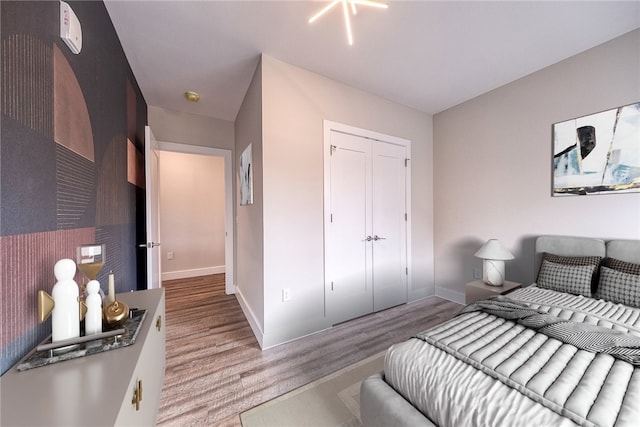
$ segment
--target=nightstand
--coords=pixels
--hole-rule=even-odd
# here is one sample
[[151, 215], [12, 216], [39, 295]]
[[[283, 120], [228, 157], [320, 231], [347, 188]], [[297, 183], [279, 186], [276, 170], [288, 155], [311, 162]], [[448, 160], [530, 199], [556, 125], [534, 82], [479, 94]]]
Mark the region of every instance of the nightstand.
[[521, 287], [521, 283], [505, 281], [502, 286], [493, 286], [485, 284], [482, 280], [476, 280], [465, 284], [465, 303], [468, 304], [497, 295], [503, 295], [508, 293]]

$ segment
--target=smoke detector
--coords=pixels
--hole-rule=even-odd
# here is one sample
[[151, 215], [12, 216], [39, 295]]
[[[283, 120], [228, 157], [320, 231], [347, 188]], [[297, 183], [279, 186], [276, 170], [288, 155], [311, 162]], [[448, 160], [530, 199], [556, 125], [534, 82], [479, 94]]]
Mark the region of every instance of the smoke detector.
[[60, 0], [60, 36], [65, 43], [74, 54], [79, 54], [82, 48], [82, 31], [80, 22], [68, 3]]

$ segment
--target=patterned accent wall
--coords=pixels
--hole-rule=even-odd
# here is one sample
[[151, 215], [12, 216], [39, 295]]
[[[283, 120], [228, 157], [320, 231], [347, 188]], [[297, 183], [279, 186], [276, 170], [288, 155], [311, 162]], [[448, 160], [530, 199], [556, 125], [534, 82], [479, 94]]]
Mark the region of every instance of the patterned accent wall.
[[74, 229], [89, 221], [92, 212], [87, 212], [91, 206], [91, 202], [95, 197], [95, 170], [94, 163], [68, 149], [60, 144], [56, 144], [56, 207], [57, 229]]
[[[98, 278], [105, 292], [107, 272], [113, 271], [116, 277], [116, 291], [123, 292], [144, 288], [146, 252], [137, 248], [138, 241], [144, 242], [144, 190], [136, 177], [144, 177], [144, 128], [147, 118], [147, 108], [103, 3], [68, 1], [82, 25], [83, 45], [80, 55], [74, 55], [59, 37], [59, 1], [28, 2], [3, 0], [0, 4], [2, 52], [0, 147], [0, 373], [4, 372], [51, 333], [51, 321], [38, 324], [36, 294], [40, 288], [50, 293], [55, 283], [52, 266], [61, 258], [75, 259], [75, 247], [87, 243], [105, 243], [107, 253], [106, 262]], [[75, 280], [80, 283], [85, 279], [78, 273]]]
[[[32, 36], [23, 34], [12, 34], [5, 38], [3, 32], [2, 43], [2, 64], [12, 64], [12, 68], [20, 72], [2, 72], [2, 112], [23, 125], [45, 136], [51, 135], [53, 130], [53, 117], [51, 108], [53, 93], [53, 75], [50, 71], [52, 67], [52, 51], [51, 46]], [[35, 80], [33, 76], [39, 76]]]

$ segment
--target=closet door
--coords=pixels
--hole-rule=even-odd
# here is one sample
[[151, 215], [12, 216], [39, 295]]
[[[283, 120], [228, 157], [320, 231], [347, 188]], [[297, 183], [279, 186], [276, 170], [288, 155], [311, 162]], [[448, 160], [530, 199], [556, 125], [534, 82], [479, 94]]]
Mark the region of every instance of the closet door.
[[407, 151], [406, 147], [377, 141], [373, 141], [373, 188], [372, 197], [373, 267], [374, 311], [378, 311], [407, 302], [407, 240], [406, 193], [407, 169], [406, 165]]
[[330, 221], [326, 224], [325, 237], [325, 297], [327, 318], [334, 324], [372, 312], [373, 308], [372, 277], [372, 240], [366, 238], [371, 236], [371, 161], [372, 149], [370, 141], [364, 138], [333, 131], [331, 135], [329, 182], [329, 199]]

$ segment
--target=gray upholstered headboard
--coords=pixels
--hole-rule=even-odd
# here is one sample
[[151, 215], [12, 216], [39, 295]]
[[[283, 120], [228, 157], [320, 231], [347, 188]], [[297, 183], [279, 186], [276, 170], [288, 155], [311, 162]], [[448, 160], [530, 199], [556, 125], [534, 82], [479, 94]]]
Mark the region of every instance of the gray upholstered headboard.
[[640, 240], [613, 240], [606, 243], [606, 256], [628, 262], [640, 264]]
[[606, 245], [604, 240], [594, 238], [570, 236], [541, 236], [536, 239], [535, 256], [535, 275], [538, 272], [542, 261], [542, 256], [544, 252], [550, 253], [563, 256], [599, 256], [604, 258], [606, 253]]
[[595, 256], [615, 258], [624, 261], [640, 264], [640, 240], [613, 240], [605, 242], [604, 240], [595, 238], [568, 236], [541, 236], [536, 239], [535, 257], [535, 271], [537, 275], [541, 262], [543, 253], [546, 252], [564, 256]]

